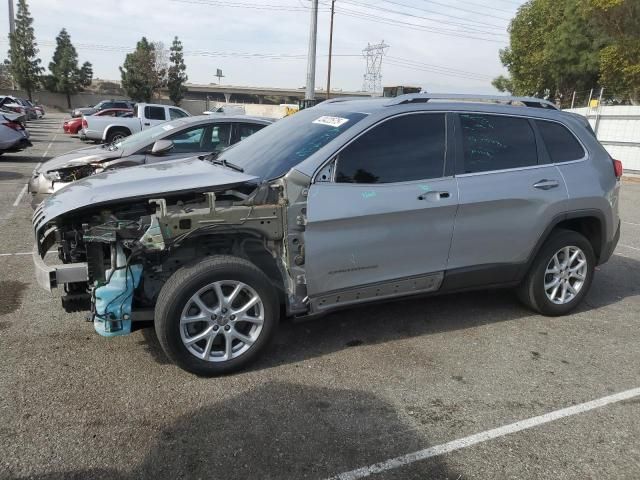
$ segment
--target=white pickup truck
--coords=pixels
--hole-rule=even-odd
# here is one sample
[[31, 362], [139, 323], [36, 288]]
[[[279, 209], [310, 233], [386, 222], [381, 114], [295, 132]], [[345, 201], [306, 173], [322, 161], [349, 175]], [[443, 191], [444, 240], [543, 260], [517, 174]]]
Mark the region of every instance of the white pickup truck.
[[178, 107], [158, 104], [154, 104], [138, 103], [134, 108], [133, 114], [130, 118], [124, 117], [116, 117], [87, 115], [83, 117], [82, 128], [80, 135], [82, 139], [103, 142], [110, 144], [128, 136], [150, 127], [167, 121], [190, 116], [188, 112]]

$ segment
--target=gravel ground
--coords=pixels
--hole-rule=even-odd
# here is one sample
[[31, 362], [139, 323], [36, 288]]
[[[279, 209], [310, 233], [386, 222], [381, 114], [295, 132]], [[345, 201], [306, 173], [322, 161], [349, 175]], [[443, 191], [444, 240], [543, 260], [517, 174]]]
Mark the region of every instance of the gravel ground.
[[[523, 308], [509, 291], [488, 291], [398, 302], [341, 312], [313, 322], [283, 324], [269, 352], [249, 371], [212, 380], [195, 377], [168, 363], [149, 328], [126, 337], [107, 339], [97, 336], [81, 314], [65, 314], [58, 301], [35, 284], [30, 255], [2, 255], [0, 263], [0, 478], [43, 479], [322, 478], [624, 390], [640, 387], [640, 209], [640, 182], [624, 182], [622, 197], [623, 229], [619, 247], [610, 261], [599, 268], [588, 298], [574, 314], [561, 318], [543, 318]], [[640, 477], [640, 398], [631, 399], [380, 474], [374, 478], [469, 479], [506, 478], [592, 479]], [[0, 254], [30, 252], [32, 243], [28, 194], [13, 206], [36, 163], [80, 146], [80, 141], [61, 132], [62, 115], [53, 114], [30, 125], [35, 146], [23, 153], [0, 157]]]

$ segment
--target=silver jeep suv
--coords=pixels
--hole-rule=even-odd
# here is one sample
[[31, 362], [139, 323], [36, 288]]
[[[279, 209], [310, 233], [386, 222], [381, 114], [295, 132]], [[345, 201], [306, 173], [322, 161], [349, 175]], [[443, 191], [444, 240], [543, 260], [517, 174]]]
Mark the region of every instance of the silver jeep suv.
[[[47, 199], [34, 213], [36, 277], [43, 288], [64, 287], [63, 304], [68, 310], [90, 309], [96, 332], [108, 336], [128, 334], [137, 320], [153, 320], [160, 343], [168, 356], [185, 370], [210, 376], [239, 369], [264, 350], [281, 316], [298, 317], [317, 315], [352, 305], [410, 295], [444, 293], [492, 287], [515, 287], [525, 305], [545, 315], [564, 315], [576, 307], [588, 292], [597, 265], [609, 260], [619, 238], [618, 200], [622, 167], [606, 153], [584, 118], [559, 111], [544, 99], [416, 94], [389, 99], [330, 100], [273, 124], [222, 153], [101, 174], [72, 183]], [[43, 258], [56, 244], [62, 264], [46, 265]]]

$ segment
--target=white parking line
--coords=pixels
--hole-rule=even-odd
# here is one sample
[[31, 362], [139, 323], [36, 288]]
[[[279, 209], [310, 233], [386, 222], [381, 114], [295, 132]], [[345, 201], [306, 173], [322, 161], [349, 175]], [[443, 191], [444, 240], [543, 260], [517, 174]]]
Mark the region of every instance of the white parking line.
[[[20, 256], [25, 256], [34, 254], [31, 252], [19, 252], [17, 253], [0, 253], [0, 257]], [[57, 251], [50, 251], [45, 254], [48, 255], [58, 253]]]
[[640, 223], [636, 223], [630, 222], [622, 221], [623, 224], [636, 226], [640, 226]]
[[618, 246], [635, 250], [640, 251], [640, 248], [627, 245], [618, 243]]
[[555, 411], [475, 434], [443, 444], [401, 456], [334, 476], [329, 480], [353, 480], [363, 478], [375, 474], [399, 468], [416, 462], [462, 449], [497, 438], [561, 419], [640, 396], [640, 387], [615, 394]]
[[[13, 204], [13, 207], [17, 207], [20, 203], [22, 199], [28, 188], [28, 184], [25, 184], [19, 193], [16, 199]], [[59, 134], [55, 134], [51, 140], [47, 147], [43, 153], [41, 158], [46, 157], [51, 147]], [[34, 170], [38, 168], [43, 162], [39, 162], [34, 168]]]

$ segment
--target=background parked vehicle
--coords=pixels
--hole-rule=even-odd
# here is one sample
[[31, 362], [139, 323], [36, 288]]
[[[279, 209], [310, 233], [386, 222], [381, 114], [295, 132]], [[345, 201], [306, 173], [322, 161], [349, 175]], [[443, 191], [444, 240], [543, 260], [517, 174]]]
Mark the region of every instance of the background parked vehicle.
[[102, 110], [115, 108], [120, 109], [128, 109], [132, 110], [136, 104], [134, 102], [121, 100], [112, 100], [104, 100], [93, 106], [76, 108], [71, 111], [71, 118], [78, 117], [85, 115], [92, 115]]
[[0, 155], [6, 152], [15, 152], [23, 150], [31, 145], [29, 131], [25, 128], [24, 121], [25, 118], [24, 114], [20, 114], [1, 112], [0, 116], [2, 120], [0, 123]]
[[32, 203], [34, 207], [50, 194], [75, 181], [102, 171], [167, 161], [182, 158], [219, 152], [273, 123], [273, 119], [254, 117], [221, 117], [197, 116], [173, 120], [148, 129], [123, 139], [117, 143], [82, 149], [51, 159], [34, 171], [28, 187], [33, 196]]
[[500, 287], [516, 287], [521, 300], [534, 311], [554, 317], [573, 311], [589, 290], [596, 266], [609, 260], [621, 234], [618, 204], [622, 166], [600, 145], [584, 118], [561, 112], [548, 101], [529, 98], [417, 94], [381, 99], [328, 101], [288, 117], [207, 161], [186, 159], [85, 178], [59, 191], [37, 209], [34, 218], [38, 254], [34, 256], [37, 278], [45, 289], [56, 285], [58, 267], [44, 264], [44, 254], [57, 242], [64, 264], [60, 277], [74, 283], [66, 304], [76, 306], [81, 295], [92, 308], [95, 331], [106, 336], [128, 334], [135, 314], [154, 320], [157, 336], [165, 354], [184, 369], [207, 376], [237, 370], [260, 354], [273, 334], [282, 310], [291, 316], [315, 315], [347, 306], [403, 296]]
[[138, 103], [134, 109], [133, 118], [118, 118], [102, 117], [93, 115], [85, 116], [83, 120], [82, 134], [83, 139], [109, 143], [116, 142], [128, 136], [167, 121], [191, 116], [187, 111], [178, 107], [156, 104]]
[[5, 96], [0, 99], [0, 106], [4, 108], [12, 111], [19, 114], [24, 114], [26, 119], [29, 120], [37, 119], [38, 115], [35, 108], [33, 107], [31, 103], [26, 100], [22, 99], [18, 97], [9, 96]]
[[[63, 124], [63, 131], [68, 134], [78, 134], [82, 128], [83, 122], [83, 117], [73, 117], [75, 118], [66, 119]], [[93, 115], [97, 116], [110, 117], [122, 117], [126, 118], [132, 116], [134, 110], [130, 109], [126, 109], [115, 108], [111, 109], [108, 109], [97, 112]]]

